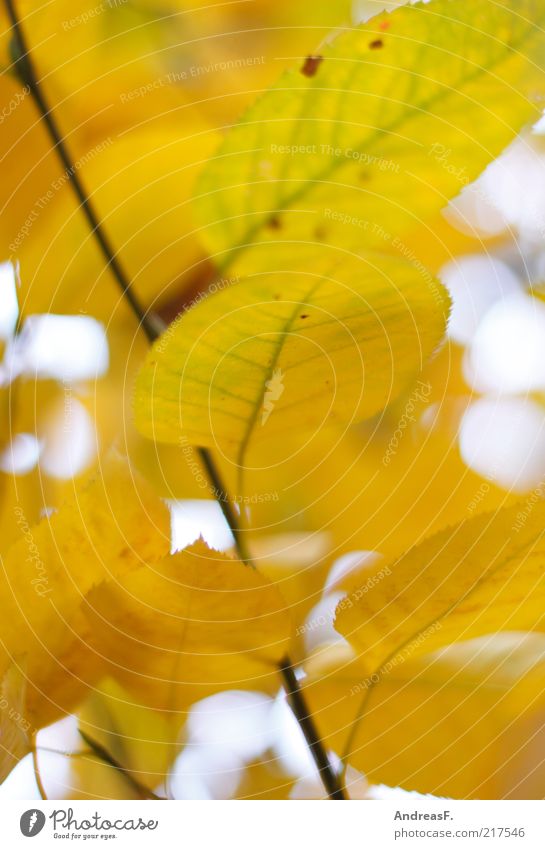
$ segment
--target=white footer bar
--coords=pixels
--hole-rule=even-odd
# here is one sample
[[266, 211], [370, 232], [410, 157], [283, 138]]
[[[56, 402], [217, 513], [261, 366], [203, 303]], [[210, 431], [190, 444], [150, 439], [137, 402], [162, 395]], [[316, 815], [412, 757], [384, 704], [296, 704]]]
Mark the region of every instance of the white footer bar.
[[545, 849], [545, 802], [509, 801], [429, 801], [420, 799], [413, 804], [384, 801], [354, 801], [343, 804], [324, 801], [262, 801], [214, 802], [180, 801], [165, 802], [103, 801], [43, 802], [36, 803], [13, 801], [0, 803], [2, 830], [0, 845], [9, 847], [30, 846], [41, 847], [74, 845], [159, 847], [163, 849], [178, 847], [225, 849], [295, 849], [299, 846], [320, 849], [366, 849], [411, 849], [498, 847], [509, 849]]

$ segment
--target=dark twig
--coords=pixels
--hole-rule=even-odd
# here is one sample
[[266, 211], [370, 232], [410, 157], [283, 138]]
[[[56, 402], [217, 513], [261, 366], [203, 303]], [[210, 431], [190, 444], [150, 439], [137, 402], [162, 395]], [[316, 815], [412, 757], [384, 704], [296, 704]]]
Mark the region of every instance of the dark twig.
[[28, 87], [41, 114], [57, 153], [90, 226], [94, 236], [122, 292], [138, 319], [149, 341], [154, 341], [160, 332], [151, 315], [143, 307], [131, 287], [129, 279], [116, 255], [110, 242], [100, 223], [98, 216], [88, 195], [84, 188], [40, 85], [21, 25], [15, 10], [13, 0], [5, 0], [7, 10], [13, 29], [12, 53], [15, 71], [23, 84]]
[[293, 712], [304, 735], [316, 765], [322, 782], [328, 794], [329, 799], [336, 800], [346, 800], [346, 795], [339, 777], [333, 768], [319, 735], [312, 716], [310, 713], [289, 658], [285, 658], [279, 668], [283, 678], [287, 696]]
[[88, 745], [95, 757], [107, 764], [107, 765], [120, 772], [129, 784], [131, 784], [141, 798], [153, 800], [163, 800], [163, 798], [157, 795], [134, 778], [134, 776], [114, 758], [108, 750], [100, 743], [92, 738], [84, 731], [80, 727], [79, 733], [83, 740]]
[[238, 517], [231, 501], [227, 490], [223, 482], [209, 450], [201, 447], [197, 449], [200, 458], [209, 478], [212, 487], [212, 491], [218, 501], [224, 516], [233, 536], [238, 553], [240, 558], [245, 564], [253, 567], [251, 556], [247, 548], [246, 544]]

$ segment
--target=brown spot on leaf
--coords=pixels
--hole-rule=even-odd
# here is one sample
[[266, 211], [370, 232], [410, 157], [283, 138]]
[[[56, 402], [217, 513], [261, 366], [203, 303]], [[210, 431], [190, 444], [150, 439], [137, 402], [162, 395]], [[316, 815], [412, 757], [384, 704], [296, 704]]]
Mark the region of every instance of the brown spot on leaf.
[[305, 319], [309, 317], [309, 314], [303, 314], [299, 317], [302, 319]]
[[308, 77], [314, 77], [320, 65], [323, 60], [323, 56], [319, 55], [311, 55], [307, 56], [301, 69], [302, 74]]
[[381, 49], [384, 45], [382, 39], [376, 39], [372, 41], [371, 41], [369, 45], [370, 50], [371, 49]]
[[168, 325], [182, 312], [195, 303], [199, 295], [207, 290], [210, 285], [218, 276], [218, 272], [211, 260], [203, 258], [190, 270], [184, 272], [166, 288], [161, 296], [158, 304], [154, 305], [154, 310], [163, 321]]
[[320, 241], [324, 241], [326, 237], [327, 233], [326, 229], [325, 228], [321, 226], [317, 226], [314, 230], [314, 236], [316, 240]]
[[267, 225], [270, 229], [276, 230], [281, 229], [282, 224], [278, 216], [274, 215], [269, 218]]

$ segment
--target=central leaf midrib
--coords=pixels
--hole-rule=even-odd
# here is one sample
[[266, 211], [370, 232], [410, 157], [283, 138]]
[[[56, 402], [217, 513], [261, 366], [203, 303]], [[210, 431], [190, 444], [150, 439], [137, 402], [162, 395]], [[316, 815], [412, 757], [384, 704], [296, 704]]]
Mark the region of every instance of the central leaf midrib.
[[296, 302], [293, 310], [284, 325], [277, 331], [279, 337], [273, 349], [273, 353], [270, 365], [265, 373], [261, 386], [261, 390], [255, 401], [253, 409], [248, 420], [248, 423], [241, 442], [238, 454], [237, 463], [240, 469], [242, 465], [247, 447], [259, 413], [264, 395], [266, 383], [270, 379], [277, 364], [285, 344], [285, 338], [293, 326], [296, 318], [303, 306], [308, 304], [311, 299], [322, 284], [324, 280], [320, 279], [310, 287], [307, 293]]

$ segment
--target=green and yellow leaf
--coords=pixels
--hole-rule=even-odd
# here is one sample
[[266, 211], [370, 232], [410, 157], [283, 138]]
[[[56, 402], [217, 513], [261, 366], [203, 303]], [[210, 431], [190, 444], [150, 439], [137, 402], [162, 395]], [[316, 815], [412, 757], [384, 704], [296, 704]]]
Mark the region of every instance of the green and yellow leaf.
[[520, 128], [540, 115], [539, 100], [545, 92], [545, 76], [541, 60], [545, 42], [545, 11], [538, 0], [521, 0], [514, 8], [510, 2], [436, 0], [430, 4], [407, 5], [377, 16], [363, 26], [346, 31], [323, 49], [321, 59], [308, 59], [299, 69], [288, 72], [246, 114], [241, 122], [227, 137], [199, 181], [197, 203], [209, 247], [223, 272], [237, 259], [239, 267], [253, 268], [251, 254], [243, 256], [249, 244], [281, 238], [303, 242], [321, 240], [351, 248], [371, 245], [403, 250], [402, 236], [437, 212], [513, 140]]

